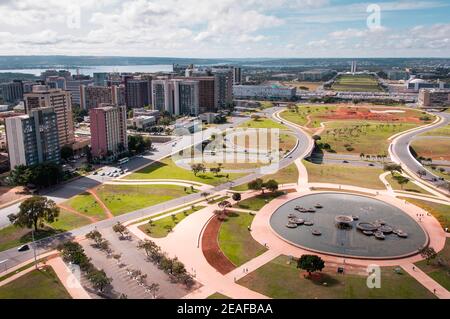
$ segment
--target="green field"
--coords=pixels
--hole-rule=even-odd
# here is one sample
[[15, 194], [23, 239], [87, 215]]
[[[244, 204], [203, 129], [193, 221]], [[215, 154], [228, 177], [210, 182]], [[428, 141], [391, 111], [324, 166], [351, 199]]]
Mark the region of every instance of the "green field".
[[[307, 105], [305, 106], [301, 106], [294, 109], [285, 111], [280, 114], [281, 118], [301, 126], [306, 126], [310, 127], [315, 128], [319, 127], [321, 122], [324, 121], [320, 117], [325, 115], [332, 111], [337, 109], [337, 106], [333, 105], [320, 106], [312, 105]], [[310, 117], [312, 121], [308, 121], [308, 117]]]
[[263, 194], [258, 195], [241, 201], [237, 204], [234, 205], [234, 207], [255, 211], [258, 211], [267, 204], [267, 203], [280, 196], [284, 193], [280, 191], [277, 191], [273, 193], [271, 192], [266, 192]]
[[233, 213], [235, 212], [229, 214], [226, 220], [221, 224], [218, 236], [218, 241], [220, 249], [231, 262], [236, 266], [240, 266], [268, 250], [253, 239], [248, 228], [251, 224], [254, 218], [252, 215], [245, 213]]
[[284, 125], [272, 120], [272, 119], [264, 117], [259, 118], [261, 119], [255, 120], [257, 119], [252, 119], [239, 125], [240, 128], [264, 128], [285, 130], [289, 128], [288, 127]]
[[332, 86], [332, 90], [337, 91], [360, 92], [381, 92], [383, 91], [379, 84], [377, 79], [372, 75], [339, 75], [336, 79]]
[[90, 193], [84, 193], [73, 197], [67, 201], [63, 203], [65, 205], [87, 216], [93, 217], [99, 220], [105, 219], [107, 217], [105, 213], [100, 205]]
[[190, 188], [183, 189], [185, 188], [181, 186], [171, 185], [105, 185], [98, 188], [97, 193], [101, 199], [111, 212], [115, 216], [152, 206], [172, 199], [182, 197], [192, 193]]
[[[427, 264], [426, 260], [421, 261], [415, 264], [423, 271], [446, 289], [450, 291], [450, 238], [447, 238], [444, 249], [438, 253], [438, 257], [433, 261]], [[447, 266], [437, 264], [437, 259], [441, 259]]]
[[63, 209], [60, 209], [60, 213], [57, 221], [56, 221], [48, 226], [58, 230], [67, 231], [78, 228], [90, 224], [91, 222], [89, 219], [75, 214], [71, 212], [67, 211]]
[[151, 224], [149, 223], [139, 226], [138, 228], [147, 234], [151, 237], [155, 238], [159, 238], [166, 237], [173, 229], [177, 225], [184, 219], [193, 213], [194, 213], [206, 207], [204, 206], [195, 206], [197, 207], [187, 209], [182, 212], [153, 221]]
[[192, 171], [181, 168], [174, 163], [169, 157], [158, 162], [156, 162], [126, 177], [126, 179], [138, 180], [141, 179], [145, 180], [160, 179], [173, 179], [193, 181], [196, 182], [213, 185], [218, 185], [228, 182], [226, 175], [229, 175], [229, 179], [232, 180], [243, 176], [246, 174], [226, 173], [220, 174], [216, 176], [212, 173], [208, 172], [204, 173], [199, 173], [196, 177]]
[[[266, 175], [262, 178], [264, 182], [266, 182], [271, 179], [277, 180], [276, 181], [280, 184], [285, 184], [296, 183], [298, 182], [299, 174], [298, 170], [294, 162], [288, 166], [278, 171], [277, 173]], [[248, 186], [247, 184], [243, 184], [232, 188], [233, 190], [240, 191], [244, 191], [248, 190]]]
[[360, 153], [376, 155], [381, 155], [386, 154], [390, 143], [387, 139], [397, 133], [419, 126], [417, 124], [407, 123], [388, 123], [368, 121], [334, 121], [326, 124], [326, 128], [321, 135], [320, 143], [328, 143], [331, 147], [332, 151], [338, 153], [345, 153], [360, 154]]
[[409, 202], [427, 211], [435, 217], [439, 221], [443, 228], [450, 228], [450, 205], [445, 205], [426, 201], [417, 199], [398, 197]]
[[422, 134], [419, 136], [443, 136], [450, 137], [450, 125], [447, 125], [447, 126], [432, 130]]
[[314, 183], [330, 183], [344, 185], [350, 185], [374, 189], [385, 189], [385, 185], [379, 180], [379, 175], [383, 173], [382, 169], [371, 167], [355, 167], [343, 165], [329, 164], [314, 164], [307, 161], [302, 161], [307, 169], [309, 182]]
[[323, 273], [320, 279], [307, 279], [303, 277], [304, 272], [296, 268], [296, 262], [289, 262], [288, 256], [280, 256], [251, 273], [237, 282], [243, 286], [272, 298], [279, 299], [368, 299], [376, 298], [391, 299], [410, 299], [435, 298], [434, 295], [413, 278], [406, 273], [398, 274], [394, 272], [394, 267], [383, 267], [381, 274], [381, 288], [368, 289], [366, 282], [366, 276], [353, 274], [337, 275], [335, 271], [327, 271]]
[[46, 267], [40, 270], [34, 270], [28, 273], [5, 285], [0, 287], [0, 299], [72, 299], [62, 284], [51, 267]]
[[[411, 192], [424, 194], [428, 195], [432, 195], [431, 194], [422, 188], [410, 181], [402, 186], [393, 178], [391, 174], [386, 175], [386, 179], [394, 190], [401, 190]], [[399, 174], [395, 173], [394, 172], [394, 176], [400, 176]]]

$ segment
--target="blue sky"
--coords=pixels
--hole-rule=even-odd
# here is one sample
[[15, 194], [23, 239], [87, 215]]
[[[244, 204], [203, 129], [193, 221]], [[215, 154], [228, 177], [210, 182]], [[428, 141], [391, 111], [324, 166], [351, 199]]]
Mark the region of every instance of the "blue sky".
[[[442, 0], [389, 0], [369, 2], [350, 0], [139, 0], [48, 0], [44, 1], [26, 0], [0, 0], [0, 54], [51, 54], [198, 57], [450, 57], [450, 1]], [[372, 4], [379, 9], [380, 23], [366, 23], [370, 13], [365, 10]]]

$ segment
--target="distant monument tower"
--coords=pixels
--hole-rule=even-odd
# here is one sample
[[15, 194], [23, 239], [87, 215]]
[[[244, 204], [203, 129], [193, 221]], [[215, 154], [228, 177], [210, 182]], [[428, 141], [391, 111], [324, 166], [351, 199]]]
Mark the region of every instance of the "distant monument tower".
[[357, 71], [357, 63], [354, 59], [351, 64], [351, 73], [355, 74]]

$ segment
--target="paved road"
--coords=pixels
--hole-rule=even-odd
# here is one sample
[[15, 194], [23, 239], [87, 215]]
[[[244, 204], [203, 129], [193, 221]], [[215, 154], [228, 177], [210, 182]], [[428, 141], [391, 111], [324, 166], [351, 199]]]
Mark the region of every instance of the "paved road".
[[[89, 225], [55, 236], [43, 239], [37, 242], [37, 253], [41, 254], [56, 247], [58, 243], [64, 240], [84, 235], [94, 229], [102, 229], [109, 228], [119, 221], [124, 222], [142, 217], [146, 217], [151, 216], [160, 212], [201, 198], [201, 194], [197, 193], [168, 201], [157, 205], [135, 211], [119, 216]], [[299, 141], [296, 148], [292, 151], [290, 155], [284, 158], [278, 163], [280, 169], [289, 165], [295, 161], [298, 157], [304, 157], [307, 152], [310, 137], [299, 130], [295, 130], [295, 134]], [[33, 251], [18, 252], [16, 247], [5, 251], [0, 252], [0, 261], [8, 260], [2, 264], [3, 269], [10, 268], [33, 258]], [[97, 181], [84, 184], [73, 186], [72, 183], [64, 186], [64, 188], [71, 187], [67, 190], [56, 190], [50, 194], [50, 198], [61, 201], [61, 198], [65, 200], [70, 197], [70, 194], [74, 193], [74, 188], [79, 193], [85, 190], [87, 186], [91, 185], [96, 186], [102, 182], [97, 180], [98, 176], [91, 179]], [[220, 185], [210, 190], [211, 194], [212, 193], [227, 189], [233, 186], [244, 184], [256, 178], [264, 176], [266, 172], [257, 172], [225, 184]], [[221, 129], [232, 127], [249, 119], [247, 118], [235, 118], [232, 124], [223, 125]], [[280, 109], [273, 108], [265, 110], [266, 115], [271, 115]], [[145, 157], [145, 161], [151, 162], [151, 157]], [[154, 155], [150, 155], [156, 159], [162, 158], [161, 154], [158, 158]], [[2, 209], [0, 215], [5, 213], [3, 211], [9, 209]], [[213, 132], [203, 131], [207, 135]], [[137, 164], [131, 163], [127, 165], [135, 165]], [[172, 154], [170, 150], [167, 155]], [[162, 150], [159, 150], [160, 155]]]
[[[443, 121], [431, 126], [405, 134], [394, 140], [390, 147], [390, 149], [394, 156], [405, 166], [411, 171], [415, 173], [420, 170], [423, 170], [424, 168], [412, 155], [409, 150], [410, 144], [414, 138], [418, 135], [428, 131], [448, 125], [450, 122], [450, 113], [438, 113], [443, 119]], [[441, 187], [441, 188], [445, 185], [445, 181], [439, 181], [439, 177], [435, 175], [427, 170], [426, 171], [426, 175], [422, 178], [437, 187]], [[434, 178], [437, 181], [433, 181]]]

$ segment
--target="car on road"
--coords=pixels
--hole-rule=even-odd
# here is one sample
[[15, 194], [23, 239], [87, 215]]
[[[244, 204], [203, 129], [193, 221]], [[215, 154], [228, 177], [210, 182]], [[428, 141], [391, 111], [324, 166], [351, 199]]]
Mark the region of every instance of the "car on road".
[[368, 166], [374, 167], [375, 165], [373, 163], [369, 163]]
[[350, 163], [346, 160], [344, 160], [343, 163]]
[[29, 245], [26, 244], [21, 246], [18, 248], [19, 253], [20, 252], [28, 251], [30, 249]]
[[99, 172], [95, 171], [94, 170], [93, 175], [98, 175], [98, 173]]
[[101, 176], [105, 176], [105, 173], [103, 172], [99, 175]]

